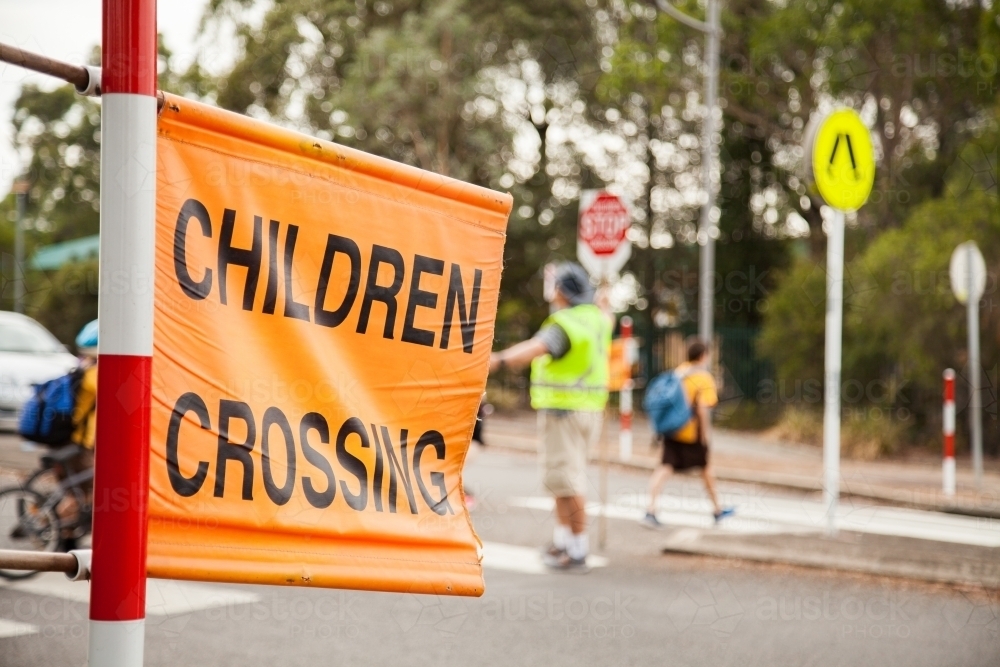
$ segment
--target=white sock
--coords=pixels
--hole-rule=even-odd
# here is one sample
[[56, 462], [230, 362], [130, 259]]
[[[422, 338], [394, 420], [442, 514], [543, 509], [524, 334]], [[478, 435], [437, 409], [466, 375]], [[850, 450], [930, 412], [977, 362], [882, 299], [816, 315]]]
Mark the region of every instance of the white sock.
[[556, 523], [553, 532], [553, 545], [558, 549], [564, 550], [568, 548], [568, 544], [572, 534], [568, 526]]
[[589, 551], [589, 535], [585, 532], [578, 534], [572, 534], [566, 547], [568, 556], [576, 560], [584, 559], [587, 555]]

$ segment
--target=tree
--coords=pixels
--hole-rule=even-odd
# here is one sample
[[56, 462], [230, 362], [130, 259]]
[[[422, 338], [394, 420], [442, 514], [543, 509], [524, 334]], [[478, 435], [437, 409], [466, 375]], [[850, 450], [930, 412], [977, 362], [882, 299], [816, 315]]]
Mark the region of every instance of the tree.
[[[990, 280], [981, 308], [983, 378], [986, 384], [984, 403], [988, 415], [997, 416], [1000, 315], [995, 306], [1000, 272], [1000, 201], [998, 197], [996, 153], [1000, 138], [1000, 117], [986, 124], [981, 135], [966, 144], [948, 171], [941, 197], [928, 199], [913, 209], [903, 225], [881, 235], [846, 266], [843, 371], [844, 397], [853, 391], [855, 404], [912, 415], [911, 437], [937, 445], [940, 428], [941, 372], [951, 366], [959, 373], [959, 408], [966, 406], [968, 398], [965, 308], [957, 303], [950, 289], [948, 267], [952, 250], [964, 240], [974, 239], [986, 257]], [[762, 337], [762, 350], [773, 359], [789, 396], [806, 381], [822, 382], [826, 276], [821, 265], [806, 258], [791, 270], [772, 300]], [[997, 452], [997, 421], [986, 419], [987, 449]]]
[[[705, 110], [702, 104], [701, 35], [656, 11], [654, 7], [632, 3], [627, 12], [620, 13], [618, 35], [612, 54], [603, 65], [606, 73], [598, 85], [598, 95], [612, 108], [611, 125], [622, 137], [634, 136], [635, 152], [646, 168], [641, 172], [643, 187], [635, 194], [644, 214], [632, 234], [637, 246], [631, 264], [652, 304], [643, 318], [650, 327], [682, 319], [693, 320], [697, 311], [698, 283], [698, 224], [702, 200], [700, 136]], [[778, 270], [788, 263], [790, 248], [786, 226], [780, 221], [787, 213], [786, 198], [773, 166], [775, 147], [766, 137], [730, 117], [726, 89], [739, 90], [724, 76], [722, 104], [726, 116], [718, 140], [720, 148], [719, 234], [716, 268], [715, 321], [721, 325], [757, 325]], [[733, 39], [745, 39], [742, 26]], [[688, 3], [689, 13], [698, 13], [694, 3]], [[630, 125], [639, 129], [630, 133]]]
[[[808, 192], [800, 174], [804, 133], [812, 112], [838, 102], [856, 107], [873, 126], [880, 164], [873, 203], [859, 214], [859, 224], [872, 234], [898, 224], [911, 206], [942, 191], [944, 172], [996, 96], [997, 57], [985, 48], [998, 27], [980, 3], [947, 3], [903, 0], [873, 3], [837, 0], [779, 3], [762, 0], [729, 0], [722, 11], [724, 35], [721, 46], [720, 97], [724, 127], [747, 142], [764, 144], [754, 168], [761, 176], [758, 192], [772, 194], [768, 206], [784, 221], [793, 213], [809, 224], [813, 257], [822, 257], [820, 201]], [[671, 19], [633, 4], [637, 10], [623, 16], [612, 72], [617, 90], [660, 88], [650, 99], [655, 107], [672, 99], [689, 109], [688, 98], [699, 99], [702, 37]], [[723, 150], [722, 178], [729, 171], [728, 154]], [[682, 6], [694, 15], [699, 11], [692, 1]]]
[[67, 344], [71, 343], [84, 325], [98, 317], [99, 275], [99, 267], [96, 259], [67, 263], [50, 276], [32, 276], [33, 283], [43, 286], [33, 295], [31, 315], [46, 326], [58, 339]]
[[[80, 96], [69, 84], [48, 91], [34, 85], [25, 85], [14, 106], [15, 145], [28, 160], [20, 177], [28, 181], [30, 186], [25, 218], [26, 256], [30, 258], [35, 248], [100, 233], [100, 159], [101, 107], [97, 100]], [[95, 261], [71, 263], [53, 275], [25, 270], [27, 312], [45, 325], [64, 342], [70, 342], [83, 324], [97, 317], [98, 269]], [[16, 216], [16, 196], [12, 193], [0, 203], [0, 252], [3, 256], [3, 275], [17, 275], [13, 268], [13, 241]], [[192, 90], [195, 82], [183, 78], [170, 65], [171, 54], [160, 41], [160, 86], [169, 90], [183, 92]], [[0, 289], [0, 308], [13, 309], [13, 289]], [[100, 64], [100, 51], [95, 47], [90, 58], [90, 64]]]
[[15, 140], [19, 148], [32, 156], [22, 177], [30, 181], [30, 190], [26, 214], [33, 230], [40, 233], [34, 238], [47, 242], [57, 242], [99, 232], [100, 132], [100, 107], [95, 101], [77, 95], [72, 86], [62, 86], [53, 91], [43, 91], [32, 85], [25, 85], [15, 105], [14, 116]]
[[[78, 96], [72, 86], [63, 86], [51, 91], [44, 91], [33, 85], [25, 85], [14, 105], [15, 144], [30, 159], [20, 178], [26, 179], [30, 186], [24, 220], [26, 257], [30, 257], [35, 247], [99, 233], [99, 198], [100, 106], [92, 100]], [[14, 231], [17, 218], [15, 195], [11, 192], [0, 205], [0, 255], [4, 256], [3, 274], [26, 282], [26, 311], [37, 316], [40, 300], [45, 299], [52, 286], [46, 276], [15, 270], [13, 261]], [[4, 289], [0, 290], [0, 308], [13, 309], [13, 290], [6, 278]], [[54, 321], [42, 321], [51, 326]]]
[[475, 3], [463, 0], [375, 2], [371, 5], [340, 0], [292, 0], [271, 5], [258, 25], [246, 18], [243, 10], [255, 4], [254, 0], [212, 0], [207, 11], [204, 29], [233, 20], [241, 52], [232, 70], [215, 80], [197, 67], [185, 79], [222, 107], [295, 127], [316, 136], [487, 187], [512, 191], [516, 205], [508, 229], [501, 296], [500, 331], [522, 336], [547, 314], [538, 277], [540, 266], [562, 247], [576, 218], [571, 208], [581, 173], [573, 151], [549, 141], [549, 126], [578, 121], [589, 109], [579, 104], [599, 75], [594, 0], [542, 0], [535, 2]]

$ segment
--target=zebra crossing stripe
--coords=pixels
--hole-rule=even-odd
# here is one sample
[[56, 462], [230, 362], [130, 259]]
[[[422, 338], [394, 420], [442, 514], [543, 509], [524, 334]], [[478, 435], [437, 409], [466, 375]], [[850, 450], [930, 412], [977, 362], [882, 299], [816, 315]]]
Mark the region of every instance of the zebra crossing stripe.
[[[260, 600], [260, 595], [234, 586], [221, 586], [174, 580], [147, 579], [146, 614], [158, 616], [171, 616], [220, 607], [255, 603]], [[7, 589], [29, 594], [50, 597], [86, 604], [90, 601], [90, 586], [83, 582], [72, 582], [60, 573], [43, 573], [31, 579], [13, 582], [0, 583], [0, 591]]]
[[[483, 542], [483, 559], [482, 564], [484, 568], [530, 574], [548, 574], [552, 571], [546, 567], [542, 561], [541, 554], [537, 548], [518, 546], [499, 543]], [[591, 555], [586, 559], [590, 568], [605, 567], [608, 561], [605, 557]]]
[[39, 627], [34, 625], [0, 618], [0, 639], [20, 637], [39, 633]]

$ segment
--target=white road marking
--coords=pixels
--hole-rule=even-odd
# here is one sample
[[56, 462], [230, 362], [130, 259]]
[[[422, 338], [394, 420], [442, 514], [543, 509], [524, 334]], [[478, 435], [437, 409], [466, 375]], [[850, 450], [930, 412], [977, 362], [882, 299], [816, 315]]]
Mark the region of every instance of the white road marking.
[[27, 624], [0, 618], [0, 639], [5, 638], [19, 637], [33, 634], [37, 634], [39, 630], [38, 626]]
[[[220, 607], [255, 603], [261, 599], [257, 594], [235, 587], [174, 580], [148, 579], [146, 597], [146, 614], [152, 616], [171, 616]], [[90, 591], [88, 582], [71, 582], [61, 573], [42, 573], [31, 579], [12, 582], [0, 582], [0, 590], [9, 589], [41, 596], [54, 597], [80, 603], [89, 603]]]
[[683, 528], [676, 531], [672, 537], [672, 541], [676, 543], [693, 543], [698, 541], [701, 534], [698, 530], [691, 528]]
[[[849, 500], [841, 503], [838, 509], [837, 524], [843, 530], [988, 547], [1000, 547], [1000, 522], [945, 513], [874, 505], [853, 506]], [[823, 504], [814, 501], [766, 497], [758, 497], [741, 504], [737, 498], [737, 514], [719, 524], [717, 531], [751, 534], [824, 531], [826, 526]], [[709, 528], [714, 525], [708, 500], [685, 498], [680, 508], [672, 507], [657, 511], [660, 521], [671, 527]], [[645, 496], [625, 494], [616, 498], [615, 503], [606, 505], [604, 509], [608, 518], [639, 521], [644, 515]], [[517, 497], [510, 500], [511, 505], [551, 512], [554, 501], [549, 497]], [[598, 516], [602, 509], [600, 503], [587, 503], [587, 515]]]
[[[488, 542], [483, 543], [483, 559], [482, 563], [484, 568], [531, 574], [549, 574], [553, 571], [549, 569], [543, 563], [540, 551], [535, 548]], [[589, 555], [587, 560], [589, 567], [606, 567], [608, 562], [606, 558], [594, 555]]]
[[89, 582], [72, 582], [64, 575], [60, 573], [41, 573], [32, 578], [20, 581], [6, 582], [0, 581], [0, 590], [8, 589], [30, 594], [48, 597], [54, 597], [73, 602], [89, 603]]
[[155, 579], [149, 579], [147, 583], [146, 610], [149, 615], [167, 615], [183, 614], [213, 608], [256, 603], [261, 599], [257, 594], [231, 586], [213, 585], [183, 581]]
[[[755, 520], [740, 511], [735, 517], [730, 518], [723, 524], [728, 531], [750, 534], [771, 534], [784, 533], [792, 531], [809, 532], [811, 529], [789, 525], [780, 525], [772, 522]], [[703, 511], [671, 510], [659, 510], [658, 517], [667, 527], [678, 527], [708, 529], [713, 527], [714, 523], [707, 502]], [[603, 510], [608, 518], [622, 520], [639, 521], [645, 515], [645, 510], [626, 502], [606, 505]], [[554, 503], [551, 497], [516, 497], [509, 500], [510, 505], [545, 511], [552, 511]], [[601, 503], [588, 503], [586, 509], [589, 516], [601, 516]]]

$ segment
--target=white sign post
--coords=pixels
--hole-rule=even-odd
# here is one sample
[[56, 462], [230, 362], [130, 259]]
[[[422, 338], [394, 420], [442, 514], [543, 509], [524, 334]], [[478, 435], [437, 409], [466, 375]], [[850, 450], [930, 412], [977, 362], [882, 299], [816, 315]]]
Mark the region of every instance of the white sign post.
[[957, 246], [952, 255], [949, 268], [950, 283], [957, 300], [967, 306], [968, 350], [968, 380], [970, 384], [970, 429], [972, 444], [973, 464], [977, 489], [981, 488], [983, 471], [982, 452], [982, 414], [979, 324], [979, 302], [985, 292], [986, 280], [986, 263], [974, 241], [968, 241]]
[[[631, 244], [626, 235], [631, 223], [631, 215], [627, 205], [619, 196], [605, 190], [582, 190], [580, 198], [577, 245], [577, 258], [593, 279], [604, 285], [617, 275], [631, 255]], [[604, 546], [606, 534], [606, 515], [604, 510], [607, 506], [607, 457], [602, 439], [601, 450], [601, 465], [600, 496], [602, 509], [599, 525], [599, 543]], [[628, 407], [631, 412], [631, 393], [626, 399], [623, 391], [622, 406], [628, 401]]]
[[631, 224], [631, 215], [628, 207], [621, 197], [605, 190], [583, 190], [580, 196], [580, 206], [578, 223], [577, 256], [580, 263], [594, 279], [603, 282], [608, 281], [620, 271], [631, 255], [631, 242], [625, 237]]
[[827, 277], [825, 332], [823, 460], [824, 464], [823, 490], [828, 531], [832, 534], [837, 532], [836, 517], [839, 497], [841, 417], [840, 413], [842, 346], [843, 279], [845, 211], [858, 210], [867, 200], [874, 182], [875, 160], [870, 133], [855, 110], [844, 108], [814, 119], [807, 130], [806, 143], [808, 179], [834, 213], [828, 218]]
[[828, 528], [831, 533], [836, 533], [836, 511], [839, 499], [841, 423], [840, 406], [841, 391], [844, 239], [845, 215], [842, 210], [834, 209], [834, 214], [827, 222], [828, 226], [827, 243], [827, 292], [825, 322], [824, 408], [823, 441], [824, 480], [823, 485]]

